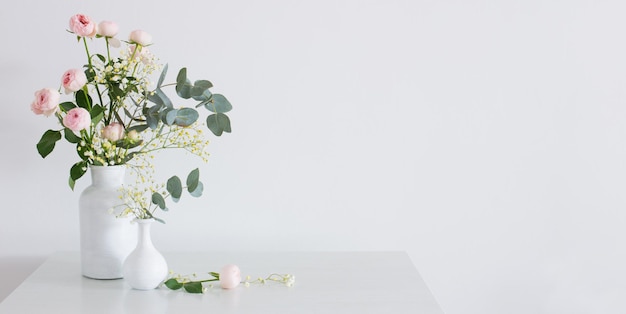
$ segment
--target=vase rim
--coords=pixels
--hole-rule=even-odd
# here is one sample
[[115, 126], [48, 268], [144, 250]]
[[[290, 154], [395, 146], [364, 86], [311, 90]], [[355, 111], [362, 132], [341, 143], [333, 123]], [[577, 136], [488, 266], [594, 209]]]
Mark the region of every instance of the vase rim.
[[144, 224], [142, 223], [150, 223], [154, 221], [156, 221], [152, 218], [136, 218], [132, 220], [135, 222], [140, 223]]
[[89, 164], [88, 167], [93, 168], [99, 169], [110, 168], [117, 168], [126, 167], [126, 164], [114, 165], [95, 165]]

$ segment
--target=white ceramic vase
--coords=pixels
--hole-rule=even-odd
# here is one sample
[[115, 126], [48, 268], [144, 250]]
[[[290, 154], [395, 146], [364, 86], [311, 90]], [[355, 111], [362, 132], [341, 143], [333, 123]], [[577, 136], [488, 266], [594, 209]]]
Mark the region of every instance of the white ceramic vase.
[[125, 281], [134, 289], [143, 290], [149, 290], [157, 288], [166, 277], [168, 273], [168, 267], [165, 259], [161, 253], [155, 248], [152, 242], [150, 229], [153, 219], [137, 219], [138, 231], [138, 235], [137, 246], [126, 259], [123, 265], [123, 272]]
[[123, 183], [125, 174], [125, 166], [90, 166], [92, 184], [81, 193], [79, 201], [80, 235], [81, 267], [83, 276], [95, 279], [117, 279], [122, 278], [122, 266], [124, 261], [136, 244], [135, 230], [136, 226], [131, 223], [131, 218], [117, 218], [116, 216], [122, 208], [114, 209], [114, 207], [121, 204], [120, 195], [120, 189]]

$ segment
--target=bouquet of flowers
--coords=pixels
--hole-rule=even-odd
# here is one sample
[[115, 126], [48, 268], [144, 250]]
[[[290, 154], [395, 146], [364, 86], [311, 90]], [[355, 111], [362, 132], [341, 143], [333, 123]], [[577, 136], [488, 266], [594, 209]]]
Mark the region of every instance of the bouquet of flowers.
[[[105, 21], [96, 24], [88, 15], [76, 14], [70, 18], [68, 31], [76, 36], [78, 43], [84, 46], [87, 62], [80, 68], [69, 69], [62, 75], [59, 89], [45, 88], [37, 91], [30, 109], [37, 115], [54, 116], [60, 124], [59, 128], [46, 130], [37, 145], [38, 153], [44, 158], [51, 153], [62, 138], [74, 146], [79, 160], [70, 167], [69, 185], [73, 190], [77, 179], [82, 177], [90, 166], [128, 165], [137, 175], [137, 183], [150, 183], [142, 190], [137, 187], [125, 191], [126, 200], [134, 204], [128, 208], [139, 218], [152, 218], [151, 205], [165, 209], [164, 198], [170, 196], [175, 200], [179, 199], [183, 186], [176, 175], [168, 180], [167, 185], [153, 182], [152, 154], [163, 149], [182, 149], [206, 161], [208, 156], [206, 149], [208, 142], [204, 136], [203, 129], [208, 128], [216, 137], [231, 131], [230, 118], [225, 114], [233, 108], [222, 94], [213, 94], [210, 90], [212, 83], [207, 80], [190, 81], [186, 68], [180, 69], [174, 83], [164, 84], [168, 67], [160, 64], [148, 48], [152, 43], [152, 35], [142, 30], [132, 31], [127, 40], [119, 40], [117, 36], [119, 28], [115, 22]], [[195, 197], [202, 193], [202, 187], [197, 168], [187, 176], [187, 190]], [[168, 87], [173, 87], [180, 98], [195, 102], [195, 107], [176, 106], [164, 91]], [[97, 53], [90, 51], [90, 44], [101, 39], [107, 51]], [[149, 79], [161, 71], [155, 86]], [[200, 120], [200, 112], [196, 109], [206, 109], [206, 118]], [[152, 193], [150, 198], [141, 197], [141, 191], [148, 191]], [[69, 98], [61, 102], [61, 91]]]

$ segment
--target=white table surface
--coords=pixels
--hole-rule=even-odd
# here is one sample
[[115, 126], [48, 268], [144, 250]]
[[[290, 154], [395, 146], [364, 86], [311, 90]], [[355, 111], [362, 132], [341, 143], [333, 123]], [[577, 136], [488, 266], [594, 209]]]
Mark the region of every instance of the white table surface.
[[296, 279], [294, 286], [290, 287], [277, 283], [261, 285], [240, 286], [231, 290], [222, 290], [217, 283], [204, 294], [191, 294], [181, 291], [173, 291], [164, 287], [148, 291], [133, 290], [122, 280], [96, 280], [84, 278], [80, 274], [79, 254], [75, 252], [61, 252], [52, 255], [10, 295], [0, 305], [0, 313], [143, 313], [316, 313], [412, 313], [439, 314], [443, 313], [406, 253], [402, 252], [287, 252], [223, 252], [169, 253], [165, 254], [170, 269], [182, 274], [203, 273], [220, 270], [223, 265], [233, 263], [240, 267], [243, 277], [249, 275], [253, 278], [264, 277], [272, 273], [292, 273]]

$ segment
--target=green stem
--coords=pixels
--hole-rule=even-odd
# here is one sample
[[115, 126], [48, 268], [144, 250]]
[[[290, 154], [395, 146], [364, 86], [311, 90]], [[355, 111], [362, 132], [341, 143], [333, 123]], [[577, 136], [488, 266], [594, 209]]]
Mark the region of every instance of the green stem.
[[[86, 37], [83, 37], [83, 41], [85, 49], [87, 54], [88, 60], [89, 70], [93, 73], [95, 73], [91, 59], [91, 57], [86, 40]], [[98, 96], [101, 105], [103, 104], [102, 97], [102, 96], [99, 89], [98, 82], [95, 82], [95, 86]], [[106, 116], [105, 118], [105, 124], [107, 124], [110, 119], [106, 119]], [[89, 104], [89, 105], [91, 109], [91, 104]]]

